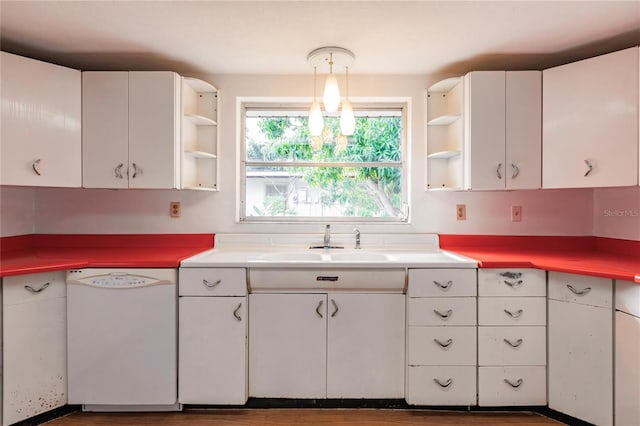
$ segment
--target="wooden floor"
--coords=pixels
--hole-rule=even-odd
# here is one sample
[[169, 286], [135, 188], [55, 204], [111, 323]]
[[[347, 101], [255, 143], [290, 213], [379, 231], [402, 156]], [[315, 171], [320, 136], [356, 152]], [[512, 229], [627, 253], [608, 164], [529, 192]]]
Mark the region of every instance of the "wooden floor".
[[46, 423], [49, 426], [109, 426], [120, 425], [209, 426], [213, 425], [218, 426], [277, 426], [283, 425], [326, 426], [332, 425], [345, 426], [399, 426], [404, 425], [421, 426], [444, 425], [517, 425], [521, 426], [546, 425], [558, 425], [563, 424], [540, 415], [526, 412], [504, 413], [474, 412], [476, 413], [394, 409], [226, 409], [214, 410], [190, 410], [179, 413], [146, 413], [142, 414], [104, 413], [86, 413], [76, 412], [69, 415]]

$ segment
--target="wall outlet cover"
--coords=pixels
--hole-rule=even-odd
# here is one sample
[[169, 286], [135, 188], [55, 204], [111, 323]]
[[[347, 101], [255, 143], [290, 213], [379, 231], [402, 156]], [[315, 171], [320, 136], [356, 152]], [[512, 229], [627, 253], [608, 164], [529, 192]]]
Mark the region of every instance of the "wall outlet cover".
[[514, 222], [521, 222], [522, 218], [522, 206], [518, 205], [515, 205], [511, 206], [511, 221]]
[[466, 220], [466, 205], [464, 204], [457, 204], [456, 207], [456, 219], [459, 220]]
[[176, 218], [181, 216], [181, 207], [180, 202], [171, 202], [170, 205], [170, 216]]

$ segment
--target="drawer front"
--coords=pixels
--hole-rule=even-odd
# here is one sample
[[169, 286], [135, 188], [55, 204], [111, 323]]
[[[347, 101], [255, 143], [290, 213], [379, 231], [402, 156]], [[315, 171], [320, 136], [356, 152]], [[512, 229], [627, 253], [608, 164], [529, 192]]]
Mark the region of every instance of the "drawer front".
[[612, 307], [612, 299], [613, 295], [612, 288], [612, 280], [603, 278], [579, 275], [554, 272], [549, 272], [549, 299], [572, 302], [593, 306], [606, 307]]
[[391, 292], [400, 293], [404, 292], [406, 279], [406, 270], [401, 268], [368, 270], [358, 269], [311, 269], [249, 268], [249, 283], [253, 292], [266, 291], [281, 291], [288, 292], [293, 291], [297, 293], [308, 292], [315, 292], [319, 290], [332, 291], [357, 291], [380, 292]]
[[518, 406], [522, 405], [543, 406], [547, 404], [546, 386], [546, 367], [540, 366], [528, 366], [524, 367], [480, 367], [478, 372], [479, 406]]
[[415, 405], [458, 405], [467, 406], [476, 404], [476, 367], [470, 366], [429, 367], [413, 366], [408, 368], [408, 378], [406, 399], [408, 404]]
[[546, 298], [542, 297], [480, 297], [478, 300], [478, 324], [486, 326], [546, 326]]
[[472, 297], [463, 297], [461, 298], [410, 298], [408, 301], [408, 324], [411, 326], [415, 325], [432, 326], [459, 326], [470, 325], [472, 326], [476, 324], [476, 298]]
[[478, 269], [478, 292], [479, 296], [500, 296], [511, 297], [524, 296], [529, 297], [546, 295], [546, 278], [545, 271], [536, 269]]
[[546, 327], [478, 327], [478, 361], [480, 366], [546, 366]]
[[640, 318], [640, 284], [628, 281], [616, 280], [615, 308], [621, 311], [635, 316]]
[[476, 279], [476, 269], [410, 269], [408, 283], [408, 297], [447, 297], [476, 296], [477, 292]]
[[408, 328], [408, 365], [456, 365], [461, 366], [466, 365], [475, 366], [477, 342], [476, 327], [471, 326], [455, 327], [425, 327], [416, 326]]
[[13, 305], [62, 297], [66, 296], [66, 271], [55, 271], [35, 274], [30, 274], [6, 277], [2, 278], [3, 304], [5, 306]]
[[247, 293], [246, 276], [246, 270], [242, 268], [180, 268], [179, 273], [179, 296], [245, 296]]

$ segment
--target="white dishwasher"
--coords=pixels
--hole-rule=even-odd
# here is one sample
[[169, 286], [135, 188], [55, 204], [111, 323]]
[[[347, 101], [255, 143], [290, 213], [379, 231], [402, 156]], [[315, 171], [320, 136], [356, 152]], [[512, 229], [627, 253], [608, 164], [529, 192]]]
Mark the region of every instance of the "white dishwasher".
[[173, 411], [182, 408], [177, 402], [177, 323], [176, 319], [177, 293], [177, 269], [116, 269], [88, 268], [67, 271], [68, 371], [68, 403], [73, 404], [83, 404], [83, 411]]

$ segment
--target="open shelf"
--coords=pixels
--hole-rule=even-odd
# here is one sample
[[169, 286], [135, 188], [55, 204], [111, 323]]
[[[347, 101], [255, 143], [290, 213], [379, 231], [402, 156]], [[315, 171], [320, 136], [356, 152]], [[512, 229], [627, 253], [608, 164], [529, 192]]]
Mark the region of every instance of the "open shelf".
[[427, 124], [431, 126], [445, 126], [453, 123], [461, 118], [461, 115], [457, 114], [455, 115], [445, 115], [433, 118]]
[[454, 150], [452, 151], [442, 151], [429, 154], [428, 154], [427, 158], [430, 159], [447, 159], [458, 156], [462, 153], [458, 150]]
[[185, 155], [194, 157], [198, 158], [202, 158], [217, 159], [217, 155], [212, 153], [200, 151], [186, 150], [184, 152]]
[[197, 125], [201, 125], [216, 126], [217, 122], [211, 118], [200, 115], [194, 114], [185, 114], [184, 117], [192, 122]]

